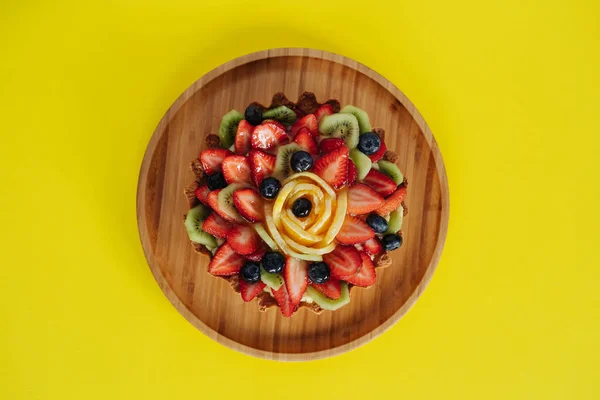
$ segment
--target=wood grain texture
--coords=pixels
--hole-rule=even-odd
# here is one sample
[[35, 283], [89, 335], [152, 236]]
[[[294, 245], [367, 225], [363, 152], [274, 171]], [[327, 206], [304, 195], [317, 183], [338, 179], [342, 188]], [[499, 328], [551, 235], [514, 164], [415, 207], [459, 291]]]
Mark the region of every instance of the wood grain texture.
[[[424, 290], [438, 263], [446, 236], [449, 211], [449, 197], [447, 179], [440, 151], [427, 124], [412, 103], [390, 82], [365, 66], [342, 56], [309, 49], [276, 49], [246, 55], [220, 66], [199, 79], [176, 100], [159, 123], [150, 141], [142, 163], [137, 192], [137, 216], [141, 242], [151, 270], [164, 293], [181, 314], [206, 335], [231, 348], [258, 357], [281, 360], [310, 360], [339, 354], [362, 345], [388, 329], [404, 315]], [[253, 100], [269, 105], [273, 93], [283, 92], [293, 101], [304, 91], [314, 92], [320, 102], [334, 97], [342, 104], [352, 104], [367, 111], [373, 126], [386, 129], [386, 146], [399, 154], [398, 164], [409, 181], [407, 203], [410, 210], [403, 226], [404, 247], [392, 253], [393, 266], [379, 271], [376, 285], [369, 289], [354, 288], [350, 304], [337, 311], [317, 315], [303, 308], [292, 318], [283, 318], [276, 307], [262, 314], [254, 302], [244, 303], [225, 280], [213, 277], [207, 273], [208, 257], [196, 254], [190, 245], [182, 218], [189, 207], [182, 190], [194, 179], [187, 166], [204, 148], [204, 135], [217, 132], [222, 115], [234, 108], [241, 111]]]

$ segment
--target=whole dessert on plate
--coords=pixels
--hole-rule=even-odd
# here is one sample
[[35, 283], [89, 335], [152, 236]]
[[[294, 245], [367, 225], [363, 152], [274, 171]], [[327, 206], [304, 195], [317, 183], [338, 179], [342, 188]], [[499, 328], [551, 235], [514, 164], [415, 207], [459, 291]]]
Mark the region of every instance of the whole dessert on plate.
[[396, 164], [397, 154], [386, 149], [384, 129], [373, 128], [366, 112], [350, 104], [342, 108], [336, 99], [319, 104], [313, 93], [303, 93], [295, 104], [278, 92], [268, 108], [257, 103], [250, 104], [243, 114], [233, 109], [222, 117], [218, 135], [207, 135], [205, 148], [191, 164], [196, 180], [184, 190], [191, 207], [185, 217], [185, 226], [195, 250], [211, 257], [208, 269], [209, 274], [227, 279], [246, 303], [257, 298], [261, 311], [277, 305], [285, 317], [291, 316], [302, 306], [318, 313], [324, 310], [336, 310], [350, 302], [350, 288], [367, 287], [376, 284], [376, 267], [388, 267], [392, 261], [387, 253], [402, 247], [401, 227], [406, 208], [407, 181]]

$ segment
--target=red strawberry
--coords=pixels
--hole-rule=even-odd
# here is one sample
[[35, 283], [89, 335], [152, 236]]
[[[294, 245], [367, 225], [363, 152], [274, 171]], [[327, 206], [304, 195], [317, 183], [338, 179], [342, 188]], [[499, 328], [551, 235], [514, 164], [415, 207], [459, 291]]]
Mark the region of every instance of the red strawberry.
[[337, 241], [343, 244], [355, 244], [367, 241], [375, 236], [375, 232], [362, 220], [357, 217], [347, 215], [336, 237]]
[[330, 268], [331, 276], [338, 279], [342, 279], [344, 277], [353, 275], [357, 273], [362, 263], [360, 255], [357, 249], [353, 246], [337, 245], [335, 249], [331, 252], [323, 255], [323, 260]]
[[381, 242], [375, 236], [374, 238], [367, 240], [363, 245], [367, 253], [371, 255], [375, 255], [380, 254], [383, 250], [383, 248]]
[[242, 120], [238, 125], [234, 143], [235, 150], [236, 154], [245, 155], [250, 151], [251, 147], [250, 139], [254, 126], [245, 120]]
[[239, 281], [241, 296], [245, 302], [249, 302], [262, 292], [267, 285], [261, 281], [253, 283], [248, 283], [241, 278]]
[[345, 184], [348, 173], [348, 167], [347, 167], [349, 155], [348, 147], [343, 146], [325, 155], [316, 162], [312, 171], [319, 176], [330, 185], [337, 189], [341, 188]]
[[387, 196], [394, 192], [397, 188], [396, 183], [386, 174], [375, 169], [371, 169], [365, 178], [362, 182], [372, 188], [378, 193], [382, 196]]
[[292, 126], [291, 131], [291, 135], [294, 136], [303, 128], [306, 127], [309, 131], [315, 138], [319, 135], [318, 128], [318, 124], [316, 116], [313, 114], [308, 114], [300, 119]]
[[323, 104], [315, 113], [316, 119], [317, 117], [317, 122], [321, 122], [319, 121], [325, 116], [332, 115], [334, 112], [332, 106], [329, 104]]
[[234, 226], [235, 225], [221, 218], [216, 212], [212, 212], [205, 220], [202, 225], [202, 230], [216, 237], [224, 239]]
[[372, 162], [376, 162], [383, 158], [384, 155], [387, 150], [387, 148], [384, 142], [382, 140], [381, 142], [380, 149], [375, 153], [373, 154], [368, 156], [371, 160]]
[[247, 259], [256, 262], [260, 262], [262, 259], [267, 250], [266, 246], [261, 243], [259, 249], [255, 252], [251, 254], [245, 256]]
[[385, 202], [384, 198], [366, 184], [358, 183], [348, 189], [347, 208], [347, 214], [367, 214], [379, 208]]
[[225, 243], [217, 250], [210, 263], [208, 269], [210, 274], [221, 276], [230, 276], [238, 273], [246, 261], [244, 257], [235, 252], [231, 246], [227, 243]]
[[210, 192], [207, 198], [208, 204], [220, 217], [227, 221], [237, 223], [243, 223], [244, 219], [236, 212], [234, 208], [230, 207], [223, 209], [220, 205], [218, 201], [218, 196], [222, 189], [218, 189]]
[[284, 267], [283, 274], [286, 287], [291, 302], [293, 306], [298, 306], [308, 286], [308, 262], [292, 257], [286, 257], [286, 263]]
[[319, 146], [322, 154], [326, 154], [341, 147], [345, 146], [345, 143], [343, 139], [339, 138], [327, 138], [329, 139], [324, 139], [321, 141]]
[[384, 204], [375, 212], [382, 216], [386, 215], [397, 209], [405, 198], [407, 193], [406, 186], [401, 186], [398, 190], [388, 197], [386, 198]]
[[313, 136], [312, 135], [307, 128], [302, 128], [297, 134], [294, 139], [294, 142], [298, 144], [309, 153], [314, 155], [319, 154], [319, 150]]
[[282, 285], [278, 291], [271, 289], [272, 293], [280, 307], [281, 313], [286, 317], [291, 317], [296, 310], [296, 307], [292, 303], [286, 288], [286, 285]]
[[273, 122], [263, 122], [263, 123], [255, 127], [251, 136], [251, 144], [252, 148], [257, 149], [269, 150], [287, 142], [288, 138], [285, 129], [281, 127], [281, 124], [276, 124]]
[[248, 158], [244, 156], [238, 155], [231, 155], [233, 156], [226, 157], [223, 161], [222, 168], [224, 177], [228, 184], [235, 183], [245, 183], [252, 184], [250, 164]]
[[222, 216], [219, 210], [218, 200], [218, 196], [219, 192], [223, 189], [218, 189], [213, 191], [212, 191], [208, 194], [207, 199], [208, 205], [216, 212], [222, 217]]
[[349, 283], [358, 286], [362, 287], [366, 287], [370, 286], [374, 284], [376, 280], [376, 274], [373, 262], [368, 254], [364, 252], [359, 252], [362, 260], [362, 264], [358, 272], [354, 275], [346, 277], [345, 280]]
[[311, 283], [314, 288], [324, 295], [332, 299], [338, 299], [341, 295], [341, 289], [339, 280], [335, 278], [331, 277], [323, 284], [319, 284]]
[[261, 244], [261, 240], [259, 236], [251, 226], [242, 225], [238, 225], [231, 229], [227, 236], [227, 242], [233, 250], [242, 255], [250, 255], [258, 250]]
[[267, 120], [263, 120], [262, 123], [271, 123], [275, 125], [284, 130], [286, 130], [285, 126], [280, 122], [276, 120], [272, 119], [265, 119]]
[[210, 192], [210, 190], [206, 184], [204, 184], [196, 189], [194, 192], [197, 199], [201, 201], [203, 204], [208, 205], [208, 199], [207, 199]]
[[206, 174], [210, 175], [216, 172], [221, 171], [221, 166], [224, 159], [229, 156], [234, 154], [230, 151], [225, 149], [217, 148], [211, 148], [201, 152], [199, 157], [203, 168]]
[[355, 184], [357, 180], [357, 170], [356, 166], [353, 161], [349, 159], [348, 162], [348, 174], [347, 181], [346, 185], [351, 186]]
[[233, 201], [234, 205], [240, 214], [247, 220], [251, 222], [256, 222], [264, 220], [263, 201], [258, 192], [250, 188], [246, 189], [241, 189], [234, 192], [233, 197]]
[[251, 167], [251, 171], [252, 177], [256, 185], [258, 187], [264, 178], [270, 176], [275, 168], [276, 162], [276, 157], [258, 150], [252, 150], [249, 154], [250, 163]]

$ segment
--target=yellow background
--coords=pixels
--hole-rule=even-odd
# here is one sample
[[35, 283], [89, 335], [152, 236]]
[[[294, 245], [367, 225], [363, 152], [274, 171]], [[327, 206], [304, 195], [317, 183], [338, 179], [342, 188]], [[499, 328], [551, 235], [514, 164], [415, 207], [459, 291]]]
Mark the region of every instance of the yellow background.
[[[600, 2], [593, 0], [389, 1], [209, 1], [0, 1], [0, 300], [0, 399], [308, 399], [369, 399], [378, 398], [427, 399], [600, 399], [600, 260], [598, 255], [600, 187]], [[378, 339], [354, 351], [331, 359], [306, 363], [279, 363], [256, 359], [232, 351], [203, 336], [177, 313], [156, 285], [144, 259], [136, 228], [135, 203], [137, 176], [147, 142], [161, 116], [179, 94], [204, 73], [237, 56], [262, 49], [287, 46], [319, 48], [348, 56], [368, 65], [395, 83], [420, 109], [439, 142], [447, 168], [451, 194], [451, 215], [447, 244], [437, 271], [425, 294], [402, 321]]]

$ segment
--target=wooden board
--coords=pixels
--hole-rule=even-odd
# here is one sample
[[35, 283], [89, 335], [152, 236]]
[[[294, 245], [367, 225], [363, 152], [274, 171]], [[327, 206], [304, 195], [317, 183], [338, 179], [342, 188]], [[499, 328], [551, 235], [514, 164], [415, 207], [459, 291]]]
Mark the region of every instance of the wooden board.
[[[276, 49], [246, 55], [222, 65], [199, 79], [178, 98], [162, 118], [149, 143], [142, 165], [138, 184], [137, 205], [138, 226], [144, 251], [152, 272], [164, 293], [181, 314], [206, 335], [231, 348], [254, 356], [282, 360], [308, 360], [336, 355], [366, 343], [389, 328], [401, 318], [421, 294], [432, 275], [440, 257], [446, 235], [449, 211], [449, 198], [446, 174], [439, 149], [425, 121], [410, 101], [389, 81], [363, 65], [344, 57], [325, 52], [306, 49]], [[367, 111], [373, 126], [386, 129], [386, 145], [400, 156], [398, 164], [409, 181], [407, 203], [410, 211], [403, 225], [404, 245], [393, 253], [393, 265], [385, 270], [378, 269], [377, 284], [369, 289], [354, 288], [351, 303], [337, 311], [317, 315], [305, 308], [291, 318], [283, 318], [276, 307], [261, 314], [255, 302], [244, 303], [225, 280], [213, 277], [207, 273], [208, 257], [194, 253], [181, 218], [189, 207], [182, 191], [194, 178], [187, 165], [204, 149], [204, 135], [217, 132], [222, 115], [234, 108], [242, 112], [254, 100], [268, 105], [274, 92], [283, 92], [294, 102], [303, 91], [315, 92], [318, 100], [338, 99], [342, 105], [352, 104]]]

